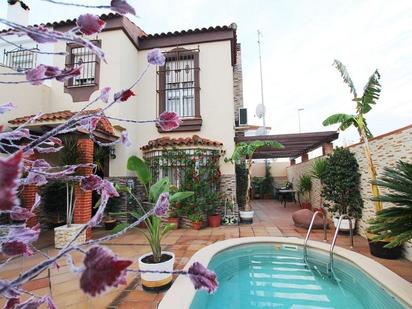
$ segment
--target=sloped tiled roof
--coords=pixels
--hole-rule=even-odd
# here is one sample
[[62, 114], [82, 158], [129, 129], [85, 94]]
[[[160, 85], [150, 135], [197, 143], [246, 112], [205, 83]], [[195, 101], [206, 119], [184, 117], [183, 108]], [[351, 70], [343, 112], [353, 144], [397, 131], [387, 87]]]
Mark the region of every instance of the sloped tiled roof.
[[195, 34], [209, 32], [232, 30], [236, 29], [237, 27], [235, 23], [233, 23], [229, 25], [219, 26], [212, 26], [207, 28], [205, 27], [178, 31], [170, 32], [165, 32], [152, 34], [148, 34], [145, 36], [141, 37], [142, 40], [147, 39], [158, 38], [174, 36], [177, 36], [189, 34]]
[[198, 146], [196, 145], [219, 147], [223, 146], [223, 143], [215, 141], [200, 137], [198, 135], [194, 135], [191, 137], [181, 138], [177, 138], [163, 137], [149, 141], [147, 145], [141, 147], [141, 150], [147, 151], [158, 148], [170, 147], [183, 146]]
[[[35, 123], [49, 122], [58, 121], [62, 121], [67, 120], [77, 113], [69, 110], [65, 110], [63, 111], [48, 113], [46, 113], [37, 119]], [[97, 125], [97, 129], [109, 134], [114, 134], [114, 130], [110, 122], [107, 118], [103, 117]], [[19, 125], [24, 123], [35, 115], [29, 115], [27, 116], [20, 117], [7, 121], [13, 125]], [[94, 110], [87, 110], [80, 113], [85, 115], [97, 112], [100, 110], [96, 109]]]

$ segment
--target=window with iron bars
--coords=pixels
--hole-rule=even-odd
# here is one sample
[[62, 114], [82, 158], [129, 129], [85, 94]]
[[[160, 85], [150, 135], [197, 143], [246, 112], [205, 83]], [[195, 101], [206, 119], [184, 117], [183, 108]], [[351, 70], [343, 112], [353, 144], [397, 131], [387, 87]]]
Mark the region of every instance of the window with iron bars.
[[177, 48], [165, 53], [166, 61], [164, 66], [159, 68], [158, 74], [159, 76], [159, 85], [158, 89], [159, 97], [159, 112], [168, 111], [176, 112], [182, 119], [200, 117], [199, 74], [199, 49], [194, 49], [190, 50], [181, 48]]
[[81, 74], [69, 80], [68, 86], [89, 86], [96, 85], [97, 81], [96, 80], [96, 75], [98, 63], [97, 59], [95, 54], [88, 49], [84, 47], [72, 47], [70, 50], [70, 63], [65, 64], [68, 67], [75, 67], [82, 66]]
[[6, 66], [14, 69], [23, 71], [31, 69], [35, 67], [37, 62], [37, 55], [36, 51], [40, 50], [37, 47], [29, 49], [23, 48], [18, 48], [11, 50], [4, 50], [3, 57], [3, 64]]

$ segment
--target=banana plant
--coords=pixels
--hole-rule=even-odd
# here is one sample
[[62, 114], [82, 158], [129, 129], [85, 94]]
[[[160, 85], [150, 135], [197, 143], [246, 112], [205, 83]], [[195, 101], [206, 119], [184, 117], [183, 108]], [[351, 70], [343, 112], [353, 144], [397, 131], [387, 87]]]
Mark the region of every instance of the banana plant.
[[[371, 180], [372, 192], [373, 196], [375, 197], [379, 196], [379, 189], [375, 182], [377, 175], [373, 160], [371, 149], [368, 140], [373, 137], [373, 136], [367, 125], [365, 116], [372, 108], [372, 106], [376, 104], [381, 92], [380, 75], [377, 68], [369, 78], [364, 88], [362, 96], [358, 96], [355, 86], [345, 66], [338, 60], [334, 60], [333, 64], [340, 73], [344, 82], [350, 87], [350, 93], [354, 95], [352, 101], [356, 103], [355, 114], [347, 114], [339, 113], [330, 116], [323, 121], [324, 126], [339, 124], [339, 130], [343, 131], [352, 126], [356, 128], [363, 143], [364, 152], [368, 165], [369, 172]], [[382, 202], [376, 199], [374, 203], [376, 213], [382, 209]]]
[[235, 149], [231, 157], [224, 160], [227, 161], [234, 162], [238, 163], [246, 159], [246, 166], [248, 175], [247, 188], [245, 194], [246, 198], [245, 199], [245, 211], [251, 211], [252, 209], [250, 201], [251, 176], [251, 168], [253, 161], [253, 156], [256, 150], [263, 147], [278, 149], [284, 148], [283, 145], [276, 141], [262, 141], [259, 140], [248, 143], [246, 142], [242, 142], [236, 145]]
[[[146, 208], [143, 204], [153, 207], [163, 193], [169, 193], [170, 187], [171, 186], [168, 178], [162, 178], [151, 185], [152, 181], [152, 177], [149, 166], [141, 159], [136, 156], [132, 156], [128, 159], [127, 168], [135, 173], [140, 182], [144, 187], [148, 197], [148, 201], [143, 203], [133, 194], [128, 187], [127, 191], [139, 206], [143, 212], [146, 212]], [[145, 236], [148, 241], [152, 251], [154, 263], [160, 263], [162, 254], [161, 245], [161, 241], [164, 236], [175, 227], [175, 225], [163, 223], [161, 219], [157, 216], [154, 215], [149, 217], [145, 220], [147, 227], [147, 232], [139, 230]], [[194, 194], [193, 192], [186, 191], [184, 192], [177, 192], [170, 196], [169, 197], [169, 202], [180, 202]], [[121, 223], [112, 231], [115, 233], [127, 227], [129, 224], [125, 223]], [[137, 219], [141, 218], [141, 213], [137, 211], [132, 212], [127, 212], [132, 216]]]

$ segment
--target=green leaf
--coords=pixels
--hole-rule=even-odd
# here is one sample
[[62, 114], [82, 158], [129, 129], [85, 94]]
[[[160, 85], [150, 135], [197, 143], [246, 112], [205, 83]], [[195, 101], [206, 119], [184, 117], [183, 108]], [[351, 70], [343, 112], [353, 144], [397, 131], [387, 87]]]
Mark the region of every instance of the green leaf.
[[341, 124], [345, 124], [342, 126], [342, 130], [346, 129], [348, 126], [345, 125], [349, 123], [353, 124], [355, 121], [355, 116], [353, 115], [339, 113], [330, 116], [325, 119], [322, 124], [324, 125], [322, 126], [327, 126], [340, 123]]
[[380, 76], [378, 70], [375, 70], [375, 71], [370, 77], [367, 83], [364, 88], [364, 93], [361, 101], [358, 105], [358, 109], [360, 113], [365, 114], [371, 110], [372, 108], [371, 104], [372, 105], [376, 104], [377, 100], [379, 99], [381, 90], [381, 86], [379, 82]]
[[150, 201], [154, 203], [157, 201], [161, 193], [169, 191], [168, 190], [170, 185], [169, 180], [167, 177], [161, 179], [151, 186], [149, 192]]
[[172, 195], [169, 200], [171, 202], [179, 202], [185, 199], [194, 195], [194, 192], [190, 191], [187, 191], [183, 192], [178, 192]]
[[176, 224], [173, 223], [169, 223], [165, 225], [161, 233], [161, 238], [167, 234], [167, 233], [176, 228]]
[[112, 234], [114, 234], [121, 231], [129, 226], [129, 224], [125, 223], [122, 223], [118, 224], [112, 231], [111, 230]]
[[152, 178], [151, 175], [150, 170], [146, 163], [141, 159], [136, 156], [131, 156], [128, 160], [127, 164], [127, 168], [132, 171], [134, 171], [142, 184], [147, 185], [148, 185]]
[[345, 66], [340, 61], [335, 59], [333, 63], [333, 64], [340, 73], [345, 83], [349, 86], [350, 90], [350, 93], [353, 93], [355, 99], [357, 98], [357, 94], [356, 89], [352, 80]]

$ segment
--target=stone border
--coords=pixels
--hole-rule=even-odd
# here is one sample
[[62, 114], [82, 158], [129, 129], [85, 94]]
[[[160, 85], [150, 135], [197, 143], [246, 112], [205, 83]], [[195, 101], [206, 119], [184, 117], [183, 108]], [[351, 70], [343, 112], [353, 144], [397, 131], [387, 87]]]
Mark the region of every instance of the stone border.
[[[335, 254], [340, 257], [348, 260], [360, 268], [378, 282], [385, 288], [408, 305], [412, 307], [412, 284], [407, 281], [377, 262], [370, 258], [349, 250], [339, 247], [335, 247]], [[240, 245], [246, 244], [263, 243], [275, 243], [299, 245], [303, 246], [304, 240], [299, 238], [291, 237], [247, 237], [243, 238], [231, 239], [217, 242], [202, 249], [195, 253], [183, 269], [187, 270], [196, 260], [204, 265], [208, 265], [211, 259], [218, 253], [226, 249]], [[189, 309], [196, 292], [190, 280], [187, 276], [179, 275], [176, 280], [159, 305], [157, 309]], [[330, 244], [314, 241], [308, 241], [309, 248], [317, 249], [328, 252]]]

